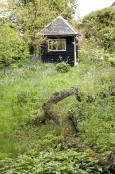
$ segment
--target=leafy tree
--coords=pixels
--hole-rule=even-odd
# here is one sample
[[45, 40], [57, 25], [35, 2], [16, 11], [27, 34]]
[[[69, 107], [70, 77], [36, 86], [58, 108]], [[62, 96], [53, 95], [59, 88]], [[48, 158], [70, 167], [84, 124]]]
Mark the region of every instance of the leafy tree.
[[67, 19], [71, 19], [73, 14], [75, 13], [76, 4], [76, 0], [62, 0], [64, 1], [58, 0], [36, 0], [38, 1], [34, 0], [18, 0], [18, 3], [21, 5], [26, 5], [31, 2], [32, 3], [34, 3], [35, 5], [36, 2], [40, 4], [42, 6], [46, 6], [46, 3], [50, 9], [52, 6], [54, 11], [55, 10], [57, 13], [57, 15], [61, 15], [65, 18]]
[[99, 10], [91, 13], [84, 17], [83, 21], [82, 22], [81, 26], [84, 27], [85, 35], [86, 38], [89, 39], [94, 39], [97, 44], [107, 50], [112, 52], [113, 50], [114, 52], [115, 42], [115, 21], [115, 8], [104, 8], [106, 9]]
[[47, 24], [48, 23], [56, 17], [56, 13], [57, 12], [53, 11], [52, 7], [49, 8], [48, 4], [44, 2], [44, 5], [42, 5], [42, 1], [40, 0], [28, 1], [30, 0], [26, 1], [18, 0], [20, 1], [14, 0], [11, 1], [9, 0], [8, 1], [7, 5], [3, 5], [5, 6], [4, 13], [8, 12], [8, 17], [11, 23], [12, 27], [17, 27], [20, 32], [22, 36], [29, 44], [31, 49], [31, 53], [34, 54], [35, 52], [35, 54], [39, 52], [39, 47], [41, 43], [44, 39], [44, 37], [42, 37], [41, 31]]
[[35, 52], [35, 54], [39, 52], [39, 48], [41, 43], [44, 39], [44, 37], [40, 34], [42, 29], [49, 23], [58, 15], [62, 15], [66, 18], [71, 18], [71, 17], [74, 12], [75, 4], [75, 0], [67, 0], [69, 1], [63, 0], [64, 1], [56, 0], [32, 0], [8, 0], [8, 3], [3, 6], [5, 6], [4, 11], [7, 12], [8, 12], [8, 16], [12, 24], [12, 26], [16, 25], [21, 33], [22, 33], [23, 38], [29, 43], [31, 49], [31, 53], [34, 54]]
[[6, 22], [5, 24], [1, 22], [0, 23], [0, 67], [7, 66], [14, 62], [15, 60], [19, 59], [23, 59], [29, 57], [29, 48], [27, 43], [25, 42], [24, 41], [19, 34], [19, 33], [10, 27], [9, 26]]
[[75, 13], [76, 5], [75, 6], [76, 0], [62, 0], [64, 1], [60, 0], [47, 0], [47, 1], [50, 6], [54, 6], [52, 7], [57, 11], [57, 15], [61, 15], [66, 19], [71, 19], [73, 14]]

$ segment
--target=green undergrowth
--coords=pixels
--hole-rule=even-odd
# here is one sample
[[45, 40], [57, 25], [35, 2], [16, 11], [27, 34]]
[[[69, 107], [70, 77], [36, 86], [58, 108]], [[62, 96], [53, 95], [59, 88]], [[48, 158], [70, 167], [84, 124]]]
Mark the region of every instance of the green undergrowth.
[[33, 150], [31, 153], [18, 156], [15, 160], [8, 159], [0, 161], [0, 167], [1, 165], [0, 172], [1, 174], [8, 173], [12, 174], [17, 173], [24, 173], [42, 174], [46, 173], [63, 174], [67, 173], [68, 174], [77, 174], [75, 173], [84, 174], [92, 173], [96, 174], [100, 174], [103, 170], [102, 168], [97, 165], [98, 161], [94, 160], [95, 159], [90, 158], [84, 153], [77, 152], [75, 149], [68, 149], [65, 151], [59, 151], [57, 152], [52, 150], [49, 152], [43, 151], [39, 153]]
[[78, 133], [82, 140], [88, 145], [95, 151], [106, 155], [110, 153], [115, 145], [115, 124], [114, 126], [115, 118], [115, 97], [110, 97], [110, 96], [104, 99], [103, 99], [99, 97], [92, 103], [88, 103], [85, 101], [78, 103], [71, 108], [70, 108], [69, 112], [70, 116], [73, 121], [75, 126], [77, 127]]
[[[52, 64], [41, 64], [35, 65], [31, 64], [20, 67], [15, 66], [4, 70], [0, 70], [0, 100], [1, 98], [0, 107], [0, 156], [1, 162], [0, 166], [1, 170], [0, 174], [5, 173], [77, 173], [96, 173], [101, 173], [102, 169], [97, 165], [97, 161], [90, 158], [85, 153], [80, 153], [75, 149], [74, 149], [70, 142], [64, 142], [63, 137], [60, 136], [60, 129], [52, 120], [48, 121], [48, 119], [45, 124], [40, 124], [36, 119], [39, 116], [43, 114], [42, 105], [53, 93], [72, 87], [77, 87], [86, 95], [84, 96], [90, 95], [95, 98], [95, 101], [91, 103], [87, 103], [87, 97], [82, 98], [82, 102], [77, 102], [75, 94], [58, 103], [59, 106], [69, 114], [76, 128], [78, 137], [91, 147], [94, 151], [108, 155], [114, 146], [115, 138], [114, 139], [115, 129], [114, 123], [115, 109], [115, 98], [109, 96], [103, 99], [96, 95], [100, 92], [110, 92], [115, 91], [115, 68], [105, 61], [100, 61], [94, 62], [90, 64], [83, 61], [74, 67], [69, 67], [69, 71], [64, 73], [56, 71], [56, 66]], [[36, 120], [36, 122], [32, 121]]]

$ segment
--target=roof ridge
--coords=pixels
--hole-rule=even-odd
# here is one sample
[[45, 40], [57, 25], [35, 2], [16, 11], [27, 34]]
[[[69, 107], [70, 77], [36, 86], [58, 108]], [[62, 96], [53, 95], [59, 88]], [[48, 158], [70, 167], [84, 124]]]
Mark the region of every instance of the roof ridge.
[[[49, 30], [49, 33], [51, 33], [50, 28], [50, 26], [52, 26], [56, 23], [58, 23], [58, 18], [60, 22], [61, 20], [62, 22], [66, 27], [67, 28], [69, 28], [67, 29], [71, 31], [69, 31], [70, 35], [74, 34], [72, 35], [81, 35], [72, 25], [61, 16], [56, 17], [51, 23], [50, 23], [44, 28], [42, 30], [43, 33]], [[55, 32], [54, 30], [53, 32]], [[48, 28], [49, 28], [49, 29], [48, 30]], [[63, 33], [64, 33], [64, 32], [63, 31]], [[52, 32], [52, 34], [53, 34], [53, 33]], [[58, 32], [58, 34], [59, 34], [59, 33]], [[66, 33], [65, 32], [65, 34], [66, 34]], [[67, 32], [67, 34], [68, 34], [68, 33]]]

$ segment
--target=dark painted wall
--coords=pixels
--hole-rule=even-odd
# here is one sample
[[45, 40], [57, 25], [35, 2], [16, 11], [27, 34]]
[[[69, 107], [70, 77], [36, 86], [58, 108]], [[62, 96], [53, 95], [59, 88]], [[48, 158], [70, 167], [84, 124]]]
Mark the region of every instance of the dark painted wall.
[[[60, 57], [59, 59], [60, 55], [62, 57], [61, 61], [65, 61], [69, 63], [70, 65], [74, 65], [74, 46], [73, 41], [74, 43], [74, 37], [63, 37], [63, 39], [66, 39], [66, 51], [54, 51], [54, 52], [52, 51], [48, 52], [48, 49], [47, 45], [43, 44], [45, 45], [42, 45], [42, 53], [41, 58], [43, 62], [51, 62], [56, 63], [60, 62]], [[76, 57], [78, 57], [78, 47], [77, 45], [76, 52]]]

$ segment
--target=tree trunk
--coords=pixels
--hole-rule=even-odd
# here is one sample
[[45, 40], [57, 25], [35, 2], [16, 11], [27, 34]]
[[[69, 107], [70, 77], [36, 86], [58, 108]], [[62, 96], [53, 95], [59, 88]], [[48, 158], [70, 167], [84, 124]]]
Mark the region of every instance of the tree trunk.
[[[52, 119], [61, 129], [61, 134], [67, 139], [74, 142], [74, 146], [75, 146], [81, 151], [85, 151], [90, 156], [98, 160], [99, 160], [99, 164], [103, 166], [109, 166], [109, 168], [113, 171], [115, 171], [115, 151], [111, 152], [109, 156], [107, 157], [100, 154], [96, 153], [90, 148], [80, 141], [75, 137], [76, 133], [76, 129], [74, 126], [72, 121], [69, 117], [69, 115], [58, 107], [57, 103], [67, 97], [74, 94], [75, 95], [77, 100], [80, 102], [82, 101], [83, 97], [85, 97], [86, 101], [89, 102], [93, 102], [95, 99], [91, 96], [86, 96], [81, 92], [79, 88], [73, 87], [68, 89], [67, 89], [53, 94], [51, 98], [44, 103], [42, 107], [44, 111], [44, 115], [41, 116], [41, 121], [45, 121], [46, 118]], [[98, 93], [97, 95], [103, 98], [107, 97], [108, 95], [113, 96], [115, 96], [115, 93], [113, 92], [111, 93]]]
[[77, 88], [70, 88], [56, 93], [54, 94], [53, 95], [49, 100], [44, 103], [42, 107], [44, 111], [44, 118], [47, 118], [45, 117], [52, 119], [55, 123], [59, 125], [61, 129], [61, 134], [66, 138], [74, 137], [76, 133], [76, 130], [71, 120], [70, 119], [68, 114], [62, 110], [57, 106], [57, 103], [67, 97], [73, 94], [80, 93], [80, 90]]

